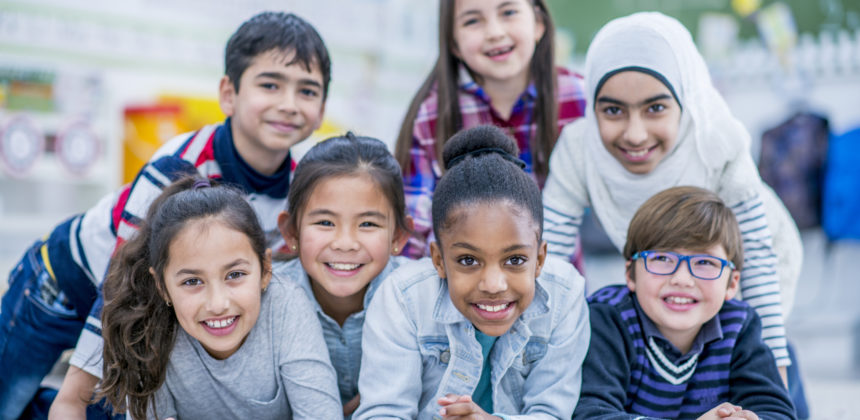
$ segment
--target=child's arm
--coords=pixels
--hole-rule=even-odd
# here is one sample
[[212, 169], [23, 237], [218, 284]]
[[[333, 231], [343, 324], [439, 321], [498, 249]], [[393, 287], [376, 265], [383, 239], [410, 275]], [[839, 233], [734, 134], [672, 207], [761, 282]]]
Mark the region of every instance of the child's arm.
[[590, 205], [587, 196], [585, 182], [578, 170], [583, 167], [583, 153], [581, 135], [585, 120], [582, 119], [565, 127], [550, 158], [550, 171], [542, 194], [544, 211], [544, 231], [543, 238], [547, 241], [549, 253], [567, 260], [577, 252], [577, 241], [585, 210]]
[[93, 396], [93, 391], [99, 379], [74, 366], [70, 366], [65, 376], [60, 389], [55, 399], [50, 408], [49, 415], [49, 420], [79, 419], [84, 420], [87, 418], [86, 413], [86, 408]]
[[[306, 295], [300, 288], [294, 287], [282, 296], [272, 296], [275, 299], [287, 301], [276, 306], [287, 309], [273, 317], [277, 320], [287, 320], [279, 324], [283, 327], [276, 336], [281, 338], [279, 346], [286, 355], [281, 357], [280, 371], [293, 415], [293, 419], [334, 419], [343, 417], [343, 410], [337, 385], [337, 377], [330, 360], [327, 348], [317, 316]], [[274, 281], [270, 284], [268, 294], [284, 286]]]
[[754, 311], [748, 310], [748, 318], [739, 333], [733, 352], [729, 376], [729, 387], [730, 402], [763, 417], [770, 419], [795, 419], [795, 412], [791, 401], [778, 373], [772, 354], [762, 340], [761, 320]]
[[392, 418], [416, 418], [422, 391], [422, 358], [418, 347], [416, 326], [409, 316], [393, 278], [389, 277], [379, 287], [367, 309], [362, 338], [362, 351], [361, 371], [359, 377], [359, 392], [361, 396], [361, 404], [352, 419], [360, 420], [377, 417]]
[[[764, 189], [756, 186], [756, 182], [761, 183], [754, 163], [749, 153], [743, 152], [726, 167], [719, 193], [721, 197], [732, 195], [736, 197], [725, 197], [724, 201], [729, 204], [737, 219], [742, 236], [744, 258], [740, 281], [740, 289], [743, 300], [753, 307], [761, 318], [768, 320], [762, 332], [765, 342], [772, 352], [778, 366], [786, 366], [790, 364], [786, 343], [782, 302], [781, 277], [792, 275], [781, 264], [786, 258], [795, 260], [799, 263], [803, 253], [788, 256], [790, 239], [780, 236], [784, 243], [775, 243], [773, 227], [771, 223], [772, 214], [768, 214], [772, 203], [763, 196]], [[776, 252], [776, 247], [780, 247], [781, 255]]]
[[574, 413], [573, 419], [633, 419], [641, 416], [626, 413], [625, 408], [627, 397], [626, 393], [630, 382], [630, 362], [627, 357], [632, 353], [632, 344], [628, 342], [625, 324], [620, 315], [610, 305], [597, 303], [590, 306], [591, 338], [588, 351], [582, 367], [582, 387], [581, 396]]

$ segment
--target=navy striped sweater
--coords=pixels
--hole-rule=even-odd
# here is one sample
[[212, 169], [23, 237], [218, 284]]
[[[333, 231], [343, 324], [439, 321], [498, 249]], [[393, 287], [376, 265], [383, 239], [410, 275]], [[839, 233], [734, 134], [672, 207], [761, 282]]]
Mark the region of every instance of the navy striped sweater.
[[794, 409], [780, 378], [773, 356], [761, 337], [761, 322], [755, 311], [746, 303], [733, 300], [727, 301], [714, 319], [722, 336], [705, 343], [700, 353], [679, 357], [676, 351], [667, 351], [654, 337], [644, 334], [642, 318], [646, 316], [634, 302], [635, 296], [624, 286], [609, 286], [598, 291], [589, 298], [592, 333], [590, 347], [583, 366], [582, 394], [573, 418], [586, 419], [621, 419], [652, 418], [694, 419], [723, 402], [731, 402], [768, 419], [795, 419]]

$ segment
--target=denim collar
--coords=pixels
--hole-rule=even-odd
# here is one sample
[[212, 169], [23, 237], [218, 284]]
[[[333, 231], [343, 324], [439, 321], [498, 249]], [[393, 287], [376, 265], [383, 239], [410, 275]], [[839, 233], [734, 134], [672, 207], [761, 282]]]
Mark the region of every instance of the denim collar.
[[[467, 318], [455, 307], [450, 297], [447, 283], [447, 279], [441, 279], [439, 291], [436, 297], [436, 302], [434, 306], [433, 317], [435, 321], [444, 324], [451, 324], [461, 322], [469, 322]], [[535, 282], [535, 292], [533, 300], [527, 309], [520, 316], [514, 325], [532, 319], [544, 316], [550, 312], [549, 294], [541, 284], [539, 277]]]
[[[328, 315], [324, 313], [318, 301], [315, 299], [309, 277], [306, 272], [302, 267], [298, 258], [289, 262], [290, 266], [289, 271], [296, 271], [296, 283], [305, 291], [317, 313], [329, 317]], [[397, 258], [392, 256], [382, 272], [369, 283], [368, 287], [363, 300], [363, 310], [349, 316], [354, 316], [363, 315], [369, 304], [374, 294], [382, 282], [399, 264], [395, 264], [394, 260]]]

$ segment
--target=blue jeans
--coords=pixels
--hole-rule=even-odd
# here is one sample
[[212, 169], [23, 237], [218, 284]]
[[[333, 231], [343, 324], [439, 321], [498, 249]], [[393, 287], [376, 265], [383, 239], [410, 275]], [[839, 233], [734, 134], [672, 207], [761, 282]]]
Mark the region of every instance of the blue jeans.
[[50, 371], [64, 350], [74, 347], [85, 322], [70, 305], [57, 298], [56, 282], [50, 278], [40, 255], [41, 241], [37, 241], [25, 254], [10, 274], [9, 287], [0, 304], [0, 420], [13, 420], [19, 418], [33, 401], [39, 391], [41, 381]]
[[805, 394], [804, 386], [800, 372], [795, 352], [791, 343], [788, 343], [788, 348], [791, 364], [787, 369], [789, 386], [789, 393], [795, 408], [797, 416], [799, 420], [805, 420], [810, 417], [810, 413]]

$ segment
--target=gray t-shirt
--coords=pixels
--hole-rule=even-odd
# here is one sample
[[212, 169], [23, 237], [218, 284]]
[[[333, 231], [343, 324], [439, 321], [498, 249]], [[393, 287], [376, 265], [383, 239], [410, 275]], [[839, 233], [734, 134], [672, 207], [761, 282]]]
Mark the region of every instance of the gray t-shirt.
[[304, 292], [297, 286], [283, 281], [273, 276], [271, 283], [263, 294], [259, 318], [241, 347], [227, 359], [219, 360], [212, 358], [197, 340], [180, 328], [168, 365], [165, 383], [157, 393], [155, 399], [158, 416], [150, 410], [148, 419], [162, 419], [173, 417], [179, 420], [204, 418], [211, 419], [334, 419], [343, 417], [335, 372], [329, 359], [319, 322]]

